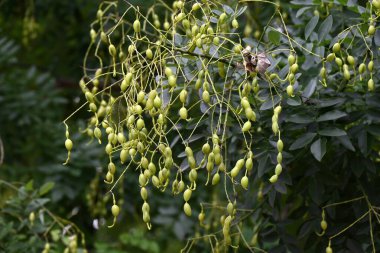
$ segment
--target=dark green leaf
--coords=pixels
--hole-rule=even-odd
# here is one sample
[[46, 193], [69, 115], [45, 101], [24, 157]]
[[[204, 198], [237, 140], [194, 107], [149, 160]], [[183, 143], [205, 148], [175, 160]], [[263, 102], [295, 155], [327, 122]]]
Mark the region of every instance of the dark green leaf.
[[350, 139], [347, 135], [345, 135], [341, 136], [337, 137], [337, 138], [342, 145], [346, 147], [348, 149], [352, 151], [355, 151], [355, 148], [352, 143]]
[[267, 110], [272, 108], [276, 106], [281, 100], [281, 98], [277, 95], [273, 97], [273, 102], [272, 100], [269, 96], [268, 100], [261, 105], [260, 110]]
[[296, 123], [301, 124], [306, 124], [314, 122], [314, 120], [310, 115], [304, 114], [293, 114], [295, 115], [290, 115], [287, 119], [288, 122]]
[[276, 30], [271, 30], [270, 32], [269, 30], [268, 37], [269, 39], [273, 44], [278, 45], [280, 44], [280, 40], [281, 34]]
[[310, 98], [313, 93], [314, 93], [317, 83], [317, 79], [316, 78], [312, 78], [314, 79], [311, 79], [309, 83], [305, 89], [304, 90], [302, 94], [304, 97], [309, 98]]
[[54, 187], [55, 183], [53, 182], [47, 182], [41, 186], [39, 190], [39, 195], [41, 196], [47, 193]]
[[300, 137], [290, 146], [289, 150], [294, 150], [302, 148], [309, 144], [313, 139], [316, 135], [316, 133], [306, 133]]
[[310, 150], [314, 157], [319, 161], [321, 161], [326, 152], [326, 140], [324, 139], [318, 139], [311, 145]]
[[319, 28], [318, 33], [319, 42], [323, 41], [328, 33], [329, 33], [332, 27], [333, 21], [333, 19], [331, 15], [329, 15], [322, 23]]
[[319, 16], [314, 16], [307, 24], [305, 28], [305, 39], [307, 40], [310, 35], [314, 30], [319, 20]]
[[346, 135], [346, 132], [343, 130], [336, 128], [325, 128], [327, 129], [323, 129], [318, 132], [320, 135], [327, 136], [333, 136], [331, 137], [337, 136], [341, 136]]
[[331, 111], [330, 111], [318, 117], [317, 120], [319, 122], [333, 120], [339, 119], [339, 118], [347, 116], [347, 114], [341, 111], [335, 110]]

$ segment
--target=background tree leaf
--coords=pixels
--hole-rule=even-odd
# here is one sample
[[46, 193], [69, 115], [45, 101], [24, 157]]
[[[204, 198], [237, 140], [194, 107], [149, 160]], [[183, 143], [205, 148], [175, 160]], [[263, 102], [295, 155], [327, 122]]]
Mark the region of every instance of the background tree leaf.
[[326, 152], [326, 139], [320, 139], [320, 138], [317, 140], [311, 145], [310, 150], [314, 157], [320, 162], [322, 161], [322, 159]]

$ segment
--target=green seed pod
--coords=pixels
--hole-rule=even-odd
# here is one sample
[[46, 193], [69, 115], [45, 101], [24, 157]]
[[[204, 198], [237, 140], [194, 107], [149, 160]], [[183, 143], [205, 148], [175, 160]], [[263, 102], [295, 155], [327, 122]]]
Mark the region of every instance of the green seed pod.
[[185, 186], [184, 182], [181, 180], [178, 184], [178, 192], [182, 192], [184, 190]]
[[220, 40], [219, 37], [214, 37], [213, 40], [213, 44], [217, 46], [220, 44]]
[[334, 47], [332, 48], [334, 53], [338, 53], [339, 52], [341, 48], [340, 43], [336, 43], [332, 46]]
[[247, 176], [243, 176], [245, 177], [242, 177], [241, 182], [242, 187], [246, 190], [247, 190], [249, 182], [249, 180]]
[[185, 152], [188, 157], [192, 157], [193, 156], [193, 152], [191, 148], [188, 146], [185, 148]]
[[193, 4], [192, 7], [192, 11], [197, 11], [199, 8], [200, 10], [201, 4], [197, 2]]
[[137, 150], [136, 152], [136, 149], [132, 148], [129, 150], [129, 155], [133, 158], [136, 154]]
[[338, 57], [335, 58], [335, 62], [340, 68], [343, 64], [343, 61]]
[[199, 222], [201, 223], [199, 224], [203, 224], [205, 218], [205, 214], [202, 209], [201, 213], [199, 213], [198, 218]]
[[233, 19], [232, 23], [232, 27], [236, 29], [239, 27], [239, 24], [237, 20], [235, 19]]
[[373, 79], [369, 79], [368, 82], [368, 90], [370, 91], [374, 91], [375, 89], [374, 83]]
[[35, 219], [35, 213], [33, 212], [32, 211], [29, 215], [29, 222], [33, 224]]
[[[229, 202], [226, 209], [227, 209], [227, 212], [229, 215], [233, 215], [234, 210], [235, 208], [234, 209], [234, 204], [231, 202]], [[231, 217], [230, 216], [226, 216], [228, 217], [224, 220], [224, 225], [227, 226], [225, 225], [229, 226], [231, 221]]]
[[183, 195], [184, 201], [187, 202], [190, 200], [192, 194], [192, 190], [188, 189], [187, 188]]
[[145, 223], [149, 223], [150, 221], [150, 216], [148, 212], [144, 212], [143, 215], [143, 220]]
[[116, 49], [114, 45], [112, 44], [110, 44], [108, 50], [109, 50], [109, 54], [113, 57], [117, 56], [116, 55]]
[[296, 60], [294, 55], [292, 54], [291, 53], [288, 57], [288, 61], [290, 67], [291, 66], [295, 63]]
[[279, 126], [277, 122], [273, 122], [272, 125], [272, 130], [275, 135], [277, 135], [279, 131]]
[[194, 168], [190, 170], [189, 175], [189, 179], [191, 182], [195, 182], [197, 179], [197, 174], [198, 176], [196, 169], [194, 169]]
[[177, 82], [176, 84], [176, 82], [177, 78], [173, 75], [171, 75], [170, 77], [169, 75], [168, 82], [171, 87], [176, 87]]
[[210, 153], [211, 149], [210, 144], [206, 143], [202, 146], [202, 152], [206, 155]]
[[163, 26], [166, 31], [169, 30], [170, 26], [170, 23], [166, 21], [165, 21]]
[[113, 175], [109, 172], [107, 172], [106, 177], [106, 181], [108, 182], [112, 182], [113, 178]]
[[231, 171], [230, 174], [231, 172], [231, 177], [234, 178], [236, 178], [239, 173], [241, 169], [235, 166]]
[[145, 187], [142, 187], [140, 190], [140, 194], [143, 200], [146, 201], [148, 196], [148, 193]]
[[180, 96], [180, 101], [183, 103], [185, 103], [187, 99], [187, 92], [184, 88], [180, 93], [179, 98]]
[[188, 112], [186, 108], [184, 107], [182, 107], [179, 111], [180, 118], [186, 120], [188, 116]]
[[215, 154], [212, 152], [211, 152], [208, 157], [208, 163], [214, 163], [215, 159]]
[[279, 79], [279, 78], [278, 74], [274, 73], [272, 73], [271, 75], [270, 73], [269, 79], [272, 80], [277, 79], [275, 78]]
[[182, 19], [182, 23], [183, 27], [187, 30], [190, 29], [190, 21], [188, 19], [184, 19], [183, 21]]
[[322, 230], [326, 230], [328, 226], [327, 222], [324, 220], [322, 220], [320, 224], [320, 225], [322, 229]]
[[218, 170], [222, 172], [225, 172], [226, 168], [224, 163], [223, 162], [218, 166]]
[[322, 67], [320, 71], [320, 75], [322, 78], [326, 78], [326, 68], [324, 67]]
[[95, 42], [96, 38], [97, 35], [95, 30], [93, 29], [91, 29], [90, 32], [90, 37], [92, 42]]
[[145, 186], [147, 182], [147, 179], [144, 174], [141, 173], [139, 176], [139, 182], [140, 186]]
[[152, 59], [153, 57], [153, 53], [151, 49], [149, 48], [148, 48], [145, 53], [147, 58], [148, 59]]
[[274, 175], [268, 180], [272, 183], [276, 183], [278, 179], [278, 176], [276, 175]]
[[108, 43], [107, 35], [102, 31], [100, 34], [101, 39], [104, 43]]
[[333, 251], [331, 247], [329, 246], [327, 247], [326, 248], [326, 253], [333, 253]]
[[191, 31], [192, 31], [192, 35], [195, 37], [197, 34], [198, 36], [199, 28], [196, 24], [194, 26], [193, 24]]
[[368, 63], [368, 69], [371, 73], [373, 71], [374, 63], [372, 60]]
[[331, 62], [332, 61], [335, 59], [335, 53], [331, 53], [327, 56], [326, 60], [327, 58], [327, 61]]
[[148, 213], [150, 211], [150, 207], [148, 203], [146, 202], [144, 202], [142, 206], [142, 211]]
[[294, 95], [294, 89], [292, 85], [288, 85], [286, 89], [286, 91], [288, 95], [288, 96], [293, 97]]
[[290, 68], [291, 72], [291, 73], [295, 74], [297, 71], [299, 67], [297, 63], [293, 63], [295, 64], [292, 64]]
[[159, 109], [161, 107], [162, 103], [162, 101], [160, 97], [158, 96], [157, 95], [154, 99], [153, 103], [155, 108]]
[[108, 170], [111, 174], [115, 174], [116, 170], [116, 166], [115, 165], [113, 162], [110, 162], [108, 165]]
[[106, 146], [105, 150], [108, 155], [112, 153], [112, 147], [111, 143], [108, 143]]
[[145, 97], [145, 92], [144, 91], [140, 91], [137, 95], [137, 101], [138, 103], [142, 103], [144, 101]]
[[220, 181], [220, 177], [219, 173], [215, 173], [212, 179], [212, 185], [217, 185]]
[[132, 54], [135, 50], [136, 49], [134, 45], [130, 45], [129, 44], [128, 49], [129, 54]]
[[210, 101], [210, 95], [208, 91], [206, 90], [204, 90], [202, 94], [202, 98], [205, 103], [209, 103]]
[[227, 14], [223, 12], [219, 17], [219, 22], [222, 23], [226, 20], [227, 16]]
[[[213, 35], [214, 33], [214, 31], [212, 27], [211, 26], [207, 28], [207, 34], [209, 35]], [[202, 31], [202, 26], [201, 29]]]
[[122, 165], [125, 161], [126, 163], [126, 161], [128, 157], [128, 150], [126, 149], [122, 149], [120, 153], [120, 158]]
[[94, 97], [92, 93], [88, 91], [86, 93], [85, 91], [85, 96], [87, 100], [87, 101], [92, 102], [94, 101]]
[[186, 202], [184, 205], [184, 211], [187, 216], [191, 216], [192, 211], [191, 210], [191, 206]]
[[198, 48], [202, 48], [203, 42], [202, 43], [202, 38], [198, 38], [196, 41], [196, 45]]
[[249, 107], [245, 109], [245, 114], [248, 119], [252, 121], [256, 121], [256, 115], [254, 111], [253, 111], [251, 107]]
[[275, 168], [275, 173], [278, 177], [280, 175], [282, 171], [282, 167], [281, 164], [277, 164]]
[[154, 163], [150, 162], [148, 166], [148, 170], [152, 173], [150, 174], [155, 174], [156, 172], [156, 165], [155, 167]]
[[120, 209], [118, 205], [114, 204], [111, 208], [112, 215], [115, 217], [117, 217], [119, 215], [120, 211]]
[[71, 139], [66, 139], [65, 144], [66, 149], [69, 151], [71, 151], [73, 147], [73, 141], [72, 143]]
[[292, 73], [291, 72], [288, 76], [288, 79], [290, 83], [293, 83], [295, 78], [295, 75]]
[[236, 54], [240, 54], [243, 48], [242, 49], [242, 45], [238, 44], [236, 45], [235, 45], [233, 49]]
[[347, 62], [351, 65], [353, 66], [355, 63], [355, 58], [353, 56], [349, 55], [347, 57]]
[[193, 156], [189, 156], [191, 157], [188, 157], [188, 163], [191, 169], [192, 167], [192, 169], [196, 168], [196, 162], [194, 157]]
[[251, 123], [252, 122], [248, 121], [246, 122], [245, 122], [242, 128], [243, 133], [244, 132], [248, 132], [251, 128]]
[[144, 169], [148, 169], [149, 162], [147, 158], [143, 156], [141, 159], [141, 163], [140, 161], [141, 165], [141, 167]]
[[154, 20], [154, 23], [153, 23], [156, 28], [159, 29], [161, 24], [159, 20]]
[[281, 139], [280, 138], [277, 142], [277, 150], [280, 152], [284, 151], [283, 150], [283, 143]]
[[186, 14], [182, 12], [180, 13], [175, 17], [175, 21], [178, 22], [182, 21], [186, 16]]
[[98, 139], [102, 138], [101, 137], [101, 132], [100, 128], [96, 127], [95, 126], [94, 132], [94, 136]]
[[236, 163], [236, 165], [235, 166], [240, 169], [242, 169], [245, 163], [244, 159], [239, 159]]
[[253, 159], [252, 158], [248, 158], [246, 161], [245, 165], [247, 170], [250, 171], [252, 170], [253, 166]]
[[277, 156], [277, 161], [280, 165], [282, 162], [282, 152], [279, 152]]
[[349, 70], [348, 69], [344, 69], [344, 76], [345, 80], [348, 80], [346, 81], [350, 80], [351, 75], [350, 74]]
[[380, 1], [378, 0], [373, 0], [372, 3], [373, 7], [377, 8], [375, 9], [380, 9]]
[[136, 19], [133, 24], [133, 28], [135, 32], [136, 33], [140, 33], [141, 29], [141, 25], [139, 20], [137, 19]]
[[215, 145], [219, 144], [219, 138], [217, 134], [215, 132], [212, 136], [212, 143]]
[[359, 70], [358, 68], [360, 74], [363, 74], [364, 73], [366, 69], [366, 65], [363, 63], [362, 62], [359, 66]]
[[152, 178], [152, 182], [154, 186], [158, 188], [160, 184], [159, 178], [158, 177], [154, 175]]
[[247, 97], [243, 97], [241, 101], [241, 104], [244, 109], [250, 108], [250, 104]]
[[375, 25], [370, 25], [368, 29], [368, 34], [371, 36], [375, 34], [376, 30], [377, 29], [373, 26]]
[[216, 153], [215, 156], [214, 161], [215, 159], [215, 165], [220, 165], [222, 162], [222, 155], [220, 153]]
[[145, 127], [145, 124], [143, 119], [141, 118], [140, 118], [137, 120], [136, 127], [139, 131], [140, 130]]

